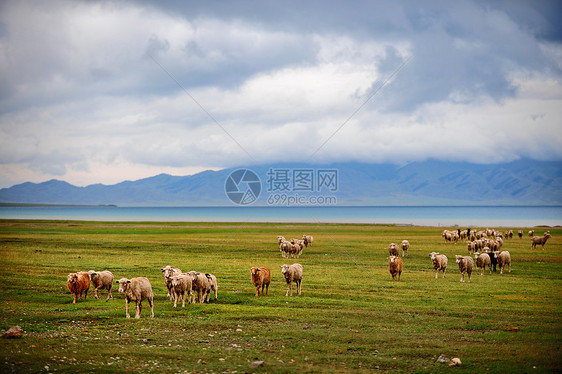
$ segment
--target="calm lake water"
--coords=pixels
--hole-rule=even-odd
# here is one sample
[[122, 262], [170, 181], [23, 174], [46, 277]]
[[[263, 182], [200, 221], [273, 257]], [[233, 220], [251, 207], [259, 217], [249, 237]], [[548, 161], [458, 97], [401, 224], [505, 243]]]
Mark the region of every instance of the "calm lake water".
[[0, 207], [0, 219], [42, 219], [65, 220], [122, 221], [226, 222], [284, 222], [307, 223], [355, 223], [421, 225], [434, 226], [515, 227], [529, 227], [543, 225], [553, 226], [562, 225], [562, 206], [549, 207], [543, 206], [524, 207], [518, 206], [464, 206], [366, 207], [345, 207], [341, 206], [317, 207], [148, 207]]

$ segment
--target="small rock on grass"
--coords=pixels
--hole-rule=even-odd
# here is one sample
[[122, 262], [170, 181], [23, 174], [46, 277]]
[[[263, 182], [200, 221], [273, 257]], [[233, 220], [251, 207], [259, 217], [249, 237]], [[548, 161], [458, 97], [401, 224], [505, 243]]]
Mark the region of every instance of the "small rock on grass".
[[438, 357], [437, 362], [443, 363], [450, 362], [450, 358], [449, 360], [444, 354], [442, 354]]
[[19, 326], [14, 326], [9, 329], [3, 334], [0, 336], [3, 338], [21, 338], [23, 335], [23, 331], [21, 327]]
[[249, 367], [250, 369], [254, 369], [260, 367], [264, 365], [264, 361], [255, 361], [251, 363]]
[[449, 362], [449, 366], [461, 366], [461, 360], [458, 358], [454, 358]]

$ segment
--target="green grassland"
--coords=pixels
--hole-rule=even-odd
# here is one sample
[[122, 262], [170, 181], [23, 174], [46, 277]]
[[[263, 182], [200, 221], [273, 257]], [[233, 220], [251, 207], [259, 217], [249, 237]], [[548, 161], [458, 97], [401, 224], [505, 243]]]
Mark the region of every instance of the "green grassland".
[[[554, 228], [544, 250], [531, 250], [530, 237], [506, 239], [503, 249], [511, 251], [512, 273], [473, 274], [471, 283], [461, 283], [454, 254], [467, 254], [466, 243], [444, 243], [439, 227], [315, 224], [225, 223], [113, 223], [66, 221], [30, 221], [0, 220], [0, 331], [19, 324], [25, 331], [23, 339], [0, 339], [0, 372], [125, 372], [136, 370], [147, 372], [420, 372], [561, 372], [562, 364], [560, 349], [562, 338], [561, 274], [562, 266], [562, 229]], [[67, 273], [92, 269], [113, 271], [115, 278], [144, 276], [150, 279], [155, 296], [155, 318], [150, 320], [147, 302], [140, 320], [126, 319], [123, 296], [114, 288], [114, 300], [94, 299], [91, 295], [74, 305], [65, 284]], [[219, 283], [218, 299], [208, 304], [191, 304], [176, 309], [168, 302], [160, 268], [169, 264], [183, 269], [215, 273]], [[400, 282], [393, 282], [388, 270], [387, 244], [409, 239], [411, 246]], [[313, 234], [315, 241], [298, 260], [282, 258], [276, 243], [277, 235], [300, 238], [304, 234]], [[285, 297], [286, 286], [279, 268], [283, 263], [300, 262], [304, 268], [302, 296]], [[267, 266], [273, 271], [269, 295], [256, 298], [248, 270], [253, 266]], [[449, 256], [447, 276], [436, 280], [428, 254], [433, 250]], [[440, 354], [461, 359], [462, 367], [451, 367], [435, 361]], [[251, 370], [250, 363], [262, 359], [265, 365]], [[540, 236], [546, 229], [535, 229]]]

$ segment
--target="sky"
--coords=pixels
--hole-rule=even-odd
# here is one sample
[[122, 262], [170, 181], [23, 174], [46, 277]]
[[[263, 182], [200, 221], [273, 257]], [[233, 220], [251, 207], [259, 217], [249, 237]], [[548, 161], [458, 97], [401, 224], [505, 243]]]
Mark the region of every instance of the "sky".
[[187, 175], [210, 169], [284, 162], [314, 163], [355, 162], [404, 164], [431, 159], [489, 164], [526, 158], [562, 162], [562, 2], [554, 1], [303, 1], [48, 1], [4, 0], [0, 2], [0, 189], [28, 181], [64, 180], [78, 186], [135, 180], [163, 173]]

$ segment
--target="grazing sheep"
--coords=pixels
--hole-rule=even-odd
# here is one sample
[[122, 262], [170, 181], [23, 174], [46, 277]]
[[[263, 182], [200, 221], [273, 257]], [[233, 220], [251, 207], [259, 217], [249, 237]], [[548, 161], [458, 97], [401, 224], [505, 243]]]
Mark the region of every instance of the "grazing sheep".
[[291, 265], [281, 265], [282, 271], [281, 271], [285, 278], [286, 282], [288, 285], [286, 296], [289, 296], [289, 291], [292, 297], [292, 283], [295, 282], [296, 284], [296, 290], [298, 295], [301, 295], [301, 288], [303, 273], [303, 269], [302, 265], [298, 263], [295, 263]]
[[476, 250], [476, 242], [472, 241], [468, 241], [467, 244], [468, 253], [471, 254], [471, 252], [475, 252]]
[[174, 297], [172, 289], [171, 278], [172, 276], [182, 274], [182, 271], [178, 268], [173, 267], [169, 265], [166, 266], [162, 268], [161, 269], [161, 270], [163, 274], [164, 280], [167, 290], [167, 296], [172, 302], [174, 299]]
[[187, 294], [188, 303], [192, 302], [191, 301], [192, 295], [192, 279], [190, 275], [183, 273], [184, 274], [175, 275], [171, 277], [172, 290], [174, 295], [174, 308], [178, 307], [177, 306], [177, 302], [181, 297], [182, 303], [182, 307], [185, 307], [186, 295]]
[[[207, 295], [211, 290], [211, 282], [205, 274], [194, 271], [191, 271], [187, 273], [191, 276], [192, 280], [192, 289], [197, 292], [197, 303], [203, 303], [207, 299]], [[194, 291], [192, 295], [194, 304], [196, 302], [195, 297], [195, 293]]]
[[390, 243], [389, 247], [388, 248], [389, 256], [399, 256], [399, 252], [398, 245], [395, 243]]
[[521, 240], [522, 239], [523, 233], [523, 231], [522, 230], [518, 230], [518, 236]]
[[312, 245], [313, 240], [313, 236], [309, 235], [303, 235], [302, 238], [303, 242], [304, 240], [305, 247], [308, 247], [308, 245]]
[[124, 294], [126, 303], [126, 318], [130, 318], [129, 309], [129, 302], [136, 302], [136, 309], [135, 318], [140, 319], [142, 307], [142, 301], [148, 300], [151, 310], [151, 318], [154, 318], [154, 314], [153, 291], [149, 280], [144, 277], [138, 277], [130, 279], [123, 278], [116, 282], [119, 286], [118, 292]]
[[401, 244], [402, 251], [402, 255], [403, 257], [408, 255], [408, 249], [410, 248], [410, 244], [408, 240], [403, 240]]
[[452, 240], [452, 232], [448, 230], [443, 230], [442, 235], [442, 236], [446, 242], [451, 242]]
[[108, 294], [106, 299], [106, 303], [110, 298], [113, 299], [111, 292], [114, 278], [113, 274], [109, 271], [96, 272], [91, 269], [88, 273], [91, 281], [91, 283], [94, 287], [94, 297], [99, 300], [98, 290], [103, 289], [108, 289]]
[[206, 298], [206, 303], [209, 303], [210, 295], [212, 291], [214, 294], [214, 299], [217, 300], [218, 296], [218, 286], [217, 279], [215, 275], [208, 273], [204, 273], [207, 278], [209, 282], [210, 288]]
[[293, 244], [292, 244], [288, 241], [282, 241], [284, 242], [280, 243], [280, 250], [282, 254], [282, 257], [286, 258], [287, 257], [288, 257], [290, 252], [291, 252]]
[[509, 272], [511, 272], [511, 257], [509, 252], [507, 251], [496, 251], [495, 253], [494, 251], [494, 256], [497, 260], [497, 262], [500, 268], [500, 274], [503, 274], [503, 271], [506, 264], [509, 266]]
[[389, 258], [388, 256], [389, 262], [389, 271], [393, 279], [395, 282], [398, 275], [398, 281], [400, 281], [400, 279], [403, 267], [403, 262], [402, 258], [395, 256], [390, 256]]
[[67, 287], [69, 291], [73, 294], [73, 304], [77, 304], [76, 303], [78, 296], [82, 299], [82, 293], [84, 293], [84, 300], [86, 300], [88, 291], [90, 287], [90, 279], [88, 273], [84, 272], [77, 272], [75, 273], [69, 273], [67, 277]]
[[429, 255], [432, 261], [434, 269], [435, 269], [435, 277], [437, 280], [438, 276], [438, 271], [441, 270], [443, 271], [443, 278], [445, 278], [445, 275], [448, 262], [448, 258], [444, 255], [440, 254], [437, 252], [431, 252]]
[[536, 249], [536, 245], [539, 244], [541, 245], [543, 250], [544, 250], [544, 246], [549, 238], [551, 238], [551, 235], [549, 231], [548, 231], [544, 233], [542, 237], [540, 236], [536, 236], [532, 237], [532, 249]]
[[477, 252], [473, 255], [475, 256], [477, 268], [481, 268], [481, 274], [479, 275], [483, 275], [485, 271], [486, 266], [490, 267], [489, 268], [490, 274], [492, 274], [491, 260], [489, 255], [487, 254], [489, 253], [479, 253]]
[[464, 277], [466, 273], [468, 276], [468, 282], [471, 282], [471, 277], [473, 266], [474, 263], [472, 258], [470, 256], [466, 256], [466, 257], [460, 255], [456, 255], [456, 261], [459, 267], [460, 272], [461, 274], [461, 278], [460, 282], [465, 282]]
[[267, 294], [268, 290], [271, 280], [271, 274], [270, 270], [266, 267], [253, 267], [250, 269], [251, 275], [251, 280], [256, 288], [256, 297], [260, 295], [260, 286], [261, 288], [261, 295], [264, 296], [264, 287], [265, 289], [265, 294]]

